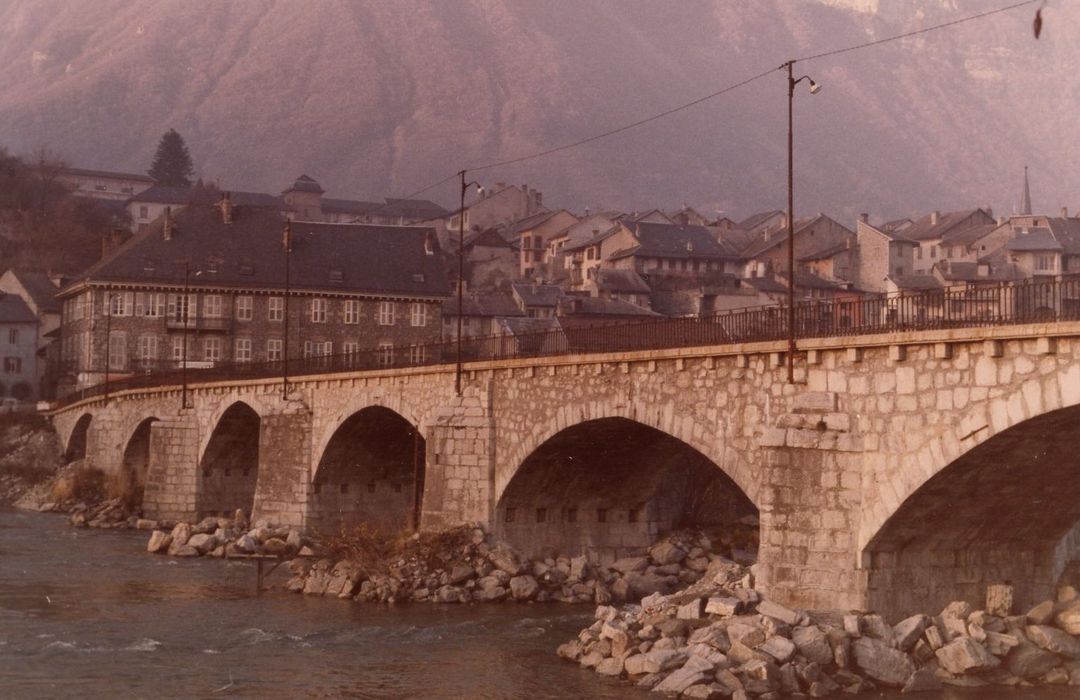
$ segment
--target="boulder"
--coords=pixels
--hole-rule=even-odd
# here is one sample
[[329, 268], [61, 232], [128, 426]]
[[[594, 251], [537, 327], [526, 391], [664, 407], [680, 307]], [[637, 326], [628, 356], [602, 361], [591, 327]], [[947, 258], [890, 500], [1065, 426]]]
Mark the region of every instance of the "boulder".
[[913, 693], [939, 691], [942, 687], [942, 684], [935, 674], [931, 667], [925, 667], [915, 671], [909, 678], [901, 690], [902, 693]]
[[441, 587], [435, 591], [434, 598], [434, 602], [447, 604], [452, 603], [463, 603], [468, 602], [471, 596], [463, 589], [455, 586], [446, 585]]
[[582, 655], [582, 643], [576, 639], [558, 646], [556, 652], [559, 657], [569, 661], [575, 662], [579, 661]]
[[738, 642], [748, 647], [755, 647], [764, 643], [765, 639], [764, 631], [758, 627], [740, 622], [733, 622], [727, 626], [727, 631], [728, 637], [732, 643]]
[[924, 615], [914, 615], [903, 620], [893, 627], [895, 640], [898, 648], [903, 651], [909, 651], [921, 637], [929, 622], [929, 618]]
[[894, 640], [894, 631], [884, 620], [883, 616], [873, 614], [863, 616], [861, 623], [863, 633], [874, 638], [890, 643]]
[[826, 666], [834, 661], [834, 653], [826, 635], [822, 630], [812, 625], [805, 627], [797, 627], [792, 630], [792, 640], [801, 655], [810, 661], [821, 665]]
[[1073, 660], [1080, 659], [1080, 641], [1076, 640], [1073, 636], [1053, 627], [1038, 625], [1029, 625], [1025, 630], [1027, 638], [1041, 648], [1045, 649], [1059, 655]]
[[275, 556], [283, 556], [289, 552], [289, 546], [285, 540], [277, 537], [268, 537], [262, 544], [262, 553]]
[[729, 695], [722, 686], [716, 683], [707, 683], [703, 682], [691, 686], [682, 692], [680, 698], [689, 698], [695, 700], [718, 700]]
[[661, 673], [680, 666], [686, 661], [687, 657], [685, 652], [674, 650], [653, 649], [648, 652], [628, 657], [625, 662], [625, 670], [628, 675], [637, 675]]
[[869, 677], [882, 684], [901, 688], [915, 670], [915, 666], [911, 659], [901, 651], [892, 648], [880, 640], [869, 637], [862, 637], [853, 641], [851, 646], [855, 664]]
[[987, 649], [970, 638], [962, 637], [950, 642], [934, 653], [943, 668], [953, 674], [958, 675], [987, 671], [997, 667], [1000, 662]]
[[1010, 650], [1020, 644], [1021, 640], [1012, 634], [995, 632], [986, 632], [987, 638], [985, 642], [987, 649], [996, 656], [1002, 657], [1008, 654]]
[[198, 533], [191, 536], [187, 544], [195, 548], [201, 554], [205, 554], [217, 546], [217, 540], [212, 534], [204, 533]]
[[702, 619], [705, 608], [705, 599], [700, 598], [691, 601], [681, 606], [677, 610], [676, 617], [680, 619]]
[[648, 567], [649, 563], [648, 557], [628, 557], [617, 560], [609, 567], [625, 575], [632, 572], [638, 572], [643, 571]]
[[781, 636], [772, 636], [767, 639], [765, 643], [758, 646], [757, 649], [768, 654], [774, 658], [778, 663], [783, 664], [789, 661], [796, 654], [796, 646], [792, 641]]
[[515, 600], [522, 601], [532, 600], [541, 588], [536, 579], [529, 575], [522, 575], [511, 578], [509, 582], [509, 587], [511, 594]]
[[570, 560], [570, 566], [569, 579], [576, 581], [583, 581], [586, 577], [588, 561], [586, 555], [581, 555]]
[[196, 557], [200, 556], [200, 552], [194, 547], [185, 544], [175, 548], [170, 548], [169, 554], [176, 557]]
[[1014, 586], [1007, 584], [992, 584], [987, 587], [986, 596], [986, 613], [1000, 617], [1006, 617], [1012, 614], [1012, 610], [1014, 601]]
[[972, 606], [966, 601], [953, 601], [946, 606], [939, 615], [943, 618], [950, 617], [966, 620], [970, 616], [973, 611]]
[[1036, 625], [1043, 625], [1048, 623], [1053, 617], [1055, 605], [1054, 601], [1048, 600], [1036, 605], [1027, 612], [1026, 617], [1028, 623]]
[[673, 591], [678, 585], [678, 580], [674, 577], [664, 577], [648, 573], [631, 573], [626, 575], [625, 580], [629, 588], [629, 598], [643, 598], [654, 593], [666, 594]]
[[1004, 659], [1004, 664], [1009, 673], [1028, 680], [1034, 680], [1040, 678], [1052, 668], [1058, 665], [1060, 661], [1056, 655], [1025, 640], [1012, 649]]
[[849, 637], [856, 638], [861, 637], [861, 626], [859, 616], [854, 614], [845, 614], [842, 621], [844, 631]]
[[742, 609], [742, 601], [733, 597], [710, 597], [706, 603], [705, 610], [707, 614], [729, 617], [738, 614]]
[[757, 610], [759, 614], [775, 618], [790, 625], [794, 625], [798, 623], [799, 617], [798, 613], [774, 602], [766, 600], [762, 600], [758, 605]]
[[158, 521], [148, 519], [138, 518], [135, 523], [135, 528], [141, 530], [156, 530], [158, 527]]
[[171, 535], [159, 530], [155, 530], [151, 535], [147, 545], [147, 551], [151, 553], [164, 553], [168, 551], [171, 545], [172, 541]]
[[612, 656], [614, 657], [606, 658], [597, 665], [595, 671], [601, 675], [612, 676], [616, 677], [621, 676], [624, 670], [624, 659]]
[[[1054, 622], [1058, 627], [1072, 635], [1080, 635], [1080, 599], [1076, 599], [1064, 605], [1054, 616]], [[1033, 624], [1041, 624], [1034, 621]]]
[[171, 533], [172, 541], [174, 545], [179, 546], [187, 544], [188, 540], [191, 536], [192, 532], [191, 526], [187, 523], [177, 523]]
[[675, 695], [679, 695], [689, 687], [707, 680], [706, 673], [695, 664], [688, 661], [686, 665], [670, 674], [663, 680], [652, 688], [652, 692]]
[[290, 530], [286, 538], [286, 543], [290, 552], [298, 552], [302, 546], [302, 539], [299, 531], [295, 530]]
[[244, 554], [250, 554], [255, 552], [259, 544], [248, 534], [244, 534], [235, 541], [234, 547], [237, 552]]
[[649, 551], [650, 558], [658, 565], [679, 564], [686, 556], [686, 551], [668, 541], [655, 544]]
[[489, 555], [489, 559], [495, 567], [513, 577], [518, 575], [523, 570], [523, 564], [521, 556], [513, 549], [505, 545], [502, 545], [493, 550]]

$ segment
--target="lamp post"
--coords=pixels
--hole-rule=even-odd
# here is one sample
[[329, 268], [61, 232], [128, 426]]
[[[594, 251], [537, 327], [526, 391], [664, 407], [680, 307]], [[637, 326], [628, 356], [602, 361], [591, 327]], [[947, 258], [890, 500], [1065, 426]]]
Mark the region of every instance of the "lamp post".
[[[190, 279], [191, 273], [189, 260], [184, 260], [184, 284], [182, 300], [176, 305], [179, 319], [183, 325], [181, 370], [182, 380], [182, 394], [181, 409], [191, 408], [188, 402], [188, 347], [190, 343], [191, 314], [190, 293]], [[202, 270], [196, 270], [193, 275], [198, 276], [202, 275]]]
[[111, 367], [111, 326], [112, 310], [111, 306], [112, 296], [112, 292], [106, 291], [105, 296], [105, 306], [106, 324], [105, 373], [104, 381], [105, 387], [104, 398], [104, 402], [108, 404], [110, 390], [109, 383], [111, 379], [110, 373]]
[[458, 251], [457, 308], [456, 368], [455, 373], [455, 393], [460, 396], [462, 392], [462, 387], [463, 315], [464, 256], [464, 234], [465, 196], [470, 186], [477, 186], [478, 192], [483, 193], [483, 188], [476, 182], [466, 182], [466, 170], [459, 171], [461, 185], [460, 192]]
[[794, 383], [794, 358], [796, 350], [795, 277], [793, 197], [793, 103], [796, 84], [804, 80], [808, 81], [810, 94], [816, 94], [822, 87], [806, 74], [795, 80], [793, 73], [794, 60], [790, 60], [780, 67], [787, 70], [788, 92], [788, 124], [787, 147], [788, 163], [787, 184], [787, 229], [788, 251], [788, 360], [787, 365], [788, 383]]
[[283, 246], [285, 257], [285, 265], [283, 311], [284, 333], [282, 360], [282, 400], [288, 400], [288, 376], [289, 368], [288, 364], [289, 342], [289, 307], [291, 251], [292, 243], [291, 218], [286, 220], [283, 236]]

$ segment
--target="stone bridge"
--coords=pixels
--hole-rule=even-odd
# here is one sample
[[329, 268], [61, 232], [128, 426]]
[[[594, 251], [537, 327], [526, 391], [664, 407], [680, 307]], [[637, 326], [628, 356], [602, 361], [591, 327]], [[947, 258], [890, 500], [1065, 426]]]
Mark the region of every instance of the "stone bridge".
[[57, 408], [51, 416], [69, 456], [144, 486], [143, 509], [154, 518], [193, 518], [242, 508], [253, 516], [329, 532], [362, 521], [383, 528], [437, 528], [477, 520], [531, 554], [545, 547], [609, 558], [646, 545], [669, 527], [716, 524], [751, 513], [760, 515], [759, 584], [774, 598], [799, 607], [874, 609], [893, 617], [917, 610], [933, 610], [954, 597], [978, 602], [987, 583], [1010, 581], [1020, 604], [1047, 597], [1080, 539], [1080, 323], [1058, 323], [802, 340], [794, 384], [787, 384], [783, 342], [468, 363], [462, 396], [455, 395], [452, 365], [293, 378], [286, 398], [279, 379], [192, 384], [187, 408], [182, 408], [180, 386], [134, 389]]

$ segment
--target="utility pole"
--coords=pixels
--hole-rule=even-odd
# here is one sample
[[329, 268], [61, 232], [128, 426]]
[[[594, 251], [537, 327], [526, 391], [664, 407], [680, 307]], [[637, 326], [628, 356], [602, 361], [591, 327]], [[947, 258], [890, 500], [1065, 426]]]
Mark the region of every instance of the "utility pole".
[[464, 276], [464, 236], [465, 196], [469, 187], [475, 185], [482, 194], [483, 188], [476, 182], [466, 182], [466, 169], [459, 172], [460, 178], [460, 196], [458, 250], [457, 309], [457, 325], [455, 383], [455, 391], [458, 396], [462, 394], [463, 350], [463, 298]]
[[282, 400], [288, 400], [288, 384], [289, 366], [288, 362], [289, 352], [289, 304], [291, 251], [292, 243], [291, 220], [287, 218], [283, 234], [283, 245], [285, 257], [284, 298], [283, 318], [284, 324], [284, 335], [282, 361]]

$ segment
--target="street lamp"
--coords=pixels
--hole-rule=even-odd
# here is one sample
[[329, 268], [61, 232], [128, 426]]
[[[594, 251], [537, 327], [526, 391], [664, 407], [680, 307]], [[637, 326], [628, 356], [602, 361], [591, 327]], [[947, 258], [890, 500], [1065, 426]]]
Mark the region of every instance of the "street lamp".
[[456, 368], [455, 377], [455, 390], [457, 395], [461, 396], [462, 372], [463, 296], [464, 272], [464, 230], [465, 196], [469, 187], [476, 186], [478, 193], [482, 195], [484, 188], [476, 182], [466, 182], [466, 170], [459, 171], [461, 185], [460, 194], [458, 253], [457, 306]]
[[283, 309], [284, 334], [282, 358], [282, 400], [288, 400], [288, 382], [289, 324], [290, 265], [291, 260], [292, 244], [291, 218], [287, 218], [283, 233], [283, 246], [285, 257], [285, 265]]
[[787, 197], [788, 277], [789, 275], [788, 292], [788, 383], [794, 383], [794, 357], [796, 350], [795, 306], [795, 274], [793, 196], [793, 105], [795, 88], [798, 83], [807, 80], [811, 94], [817, 94], [822, 86], [807, 75], [803, 75], [797, 79], [793, 77], [793, 67], [796, 60], [790, 60], [779, 68], [787, 70], [788, 86], [788, 137], [787, 142], [788, 164]]
[[105, 297], [105, 304], [106, 322], [105, 373], [104, 380], [105, 386], [104, 401], [107, 405], [109, 399], [110, 388], [109, 383], [111, 379], [110, 375], [111, 353], [111, 343], [112, 293], [106, 290]]
[[[183, 324], [182, 347], [182, 394], [181, 409], [186, 409], [191, 407], [188, 402], [188, 348], [190, 339], [189, 334], [191, 325], [190, 288], [190, 279], [191, 273], [189, 260], [184, 260], [184, 281], [183, 296], [181, 302], [177, 304], [177, 309], [180, 320]], [[201, 276], [203, 270], [198, 270], [193, 273], [196, 277]], [[183, 314], [179, 313], [181, 308]]]

